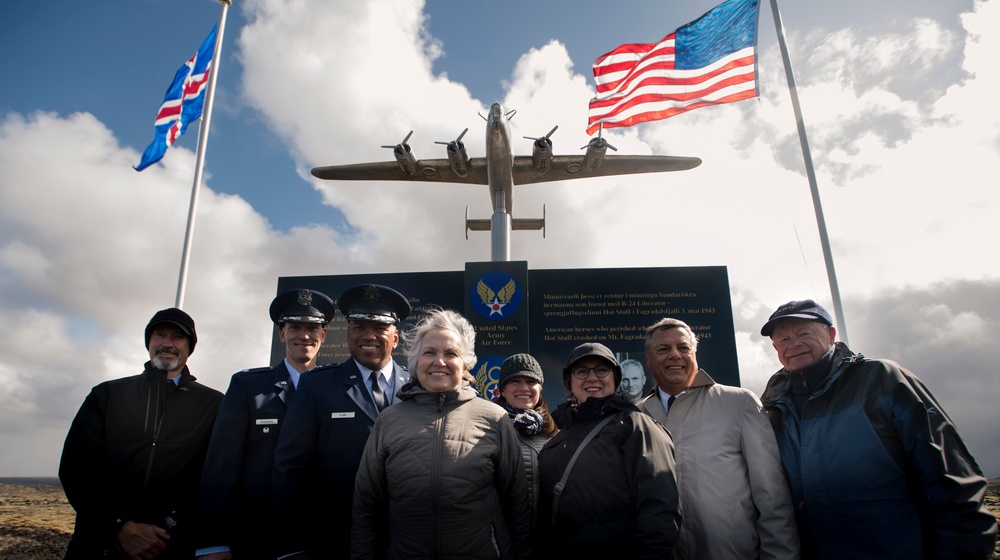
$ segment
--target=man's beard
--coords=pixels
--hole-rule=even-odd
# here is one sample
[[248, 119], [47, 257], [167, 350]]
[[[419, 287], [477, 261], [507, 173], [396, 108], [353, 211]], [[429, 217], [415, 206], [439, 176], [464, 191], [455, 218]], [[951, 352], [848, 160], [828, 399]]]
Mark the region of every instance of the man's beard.
[[158, 353], [152, 358], [152, 364], [158, 369], [169, 372], [179, 368], [179, 357], [175, 355], [165, 354]]

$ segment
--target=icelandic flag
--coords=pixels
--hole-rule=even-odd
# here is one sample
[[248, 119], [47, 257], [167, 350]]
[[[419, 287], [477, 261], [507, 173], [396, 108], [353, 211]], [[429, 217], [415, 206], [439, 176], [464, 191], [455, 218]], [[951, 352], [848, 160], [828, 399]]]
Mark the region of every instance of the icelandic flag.
[[701, 107], [757, 97], [756, 38], [758, 15], [758, 0], [727, 0], [695, 20], [678, 28], [657, 43], [622, 45], [596, 59], [593, 68], [598, 95], [590, 101], [587, 133], [592, 134], [600, 128], [628, 127], [640, 123], [666, 118]]
[[203, 104], [211, 70], [218, 24], [216, 24], [195, 55], [190, 59], [177, 71], [154, 120], [155, 136], [153, 142], [147, 147], [138, 166], [133, 167], [139, 172], [162, 159], [167, 149], [180, 136], [184, 134], [189, 123], [201, 117]]

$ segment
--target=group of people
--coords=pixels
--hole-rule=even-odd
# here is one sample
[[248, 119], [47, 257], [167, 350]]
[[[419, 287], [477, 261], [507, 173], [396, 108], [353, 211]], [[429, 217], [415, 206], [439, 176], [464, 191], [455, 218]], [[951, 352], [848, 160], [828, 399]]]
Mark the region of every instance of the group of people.
[[[277, 295], [269, 310], [287, 354], [278, 365], [234, 373], [225, 395], [198, 383], [185, 364], [198, 339], [192, 318], [177, 308], [156, 312], [145, 331], [150, 360], [140, 375], [100, 383], [88, 394], [67, 435], [58, 475], [78, 518], [65, 558], [199, 559], [540, 558], [583, 557], [708, 559], [991, 558], [998, 525], [983, 503], [987, 480], [948, 416], [915, 375], [892, 361], [868, 359], [837, 342], [830, 315], [811, 299], [780, 305], [762, 328], [783, 367], [773, 375], [761, 397], [746, 389], [717, 384], [697, 362], [698, 337], [685, 322], [666, 317], [646, 329], [645, 364], [655, 386], [636, 401], [632, 393], [645, 383], [645, 371], [596, 341], [572, 349], [561, 372], [567, 400], [551, 411], [541, 392], [547, 376], [531, 354], [509, 355], [500, 368], [496, 400], [481, 399], [472, 387], [476, 332], [467, 319], [452, 310], [429, 310], [404, 334], [398, 326], [412, 310], [405, 296], [386, 286], [367, 284], [348, 288], [335, 302], [317, 290], [293, 290]], [[349, 360], [317, 367], [316, 360], [336, 308], [346, 317]], [[395, 363], [391, 351], [403, 344], [406, 366]]]

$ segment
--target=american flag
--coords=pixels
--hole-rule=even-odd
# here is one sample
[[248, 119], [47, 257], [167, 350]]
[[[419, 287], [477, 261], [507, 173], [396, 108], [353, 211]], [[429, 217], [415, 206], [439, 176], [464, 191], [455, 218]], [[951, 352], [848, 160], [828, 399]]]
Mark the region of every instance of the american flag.
[[628, 127], [640, 123], [667, 118], [696, 108], [756, 97], [758, 93], [756, 74], [756, 37], [758, 14], [758, 0], [728, 0], [691, 22], [680, 27], [657, 43], [645, 44], [625, 44], [597, 58], [593, 66], [598, 95], [590, 101], [587, 133], [592, 134], [600, 128]]
[[139, 172], [162, 159], [168, 147], [172, 145], [177, 138], [185, 133], [188, 124], [200, 118], [210, 75], [218, 25], [216, 25], [201, 45], [199, 49], [176, 73], [165, 95], [164, 100], [158, 111], [154, 124], [155, 132], [154, 140], [146, 149], [139, 165], [134, 168]]

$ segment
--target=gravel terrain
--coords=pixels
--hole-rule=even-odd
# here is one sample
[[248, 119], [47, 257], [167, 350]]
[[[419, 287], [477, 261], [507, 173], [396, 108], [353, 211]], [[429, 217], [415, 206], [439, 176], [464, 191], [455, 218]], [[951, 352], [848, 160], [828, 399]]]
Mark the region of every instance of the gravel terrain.
[[[0, 482], [0, 560], [57, 560], [61, 559], [73, 528], [74, 514], [59, 484]], [[994, 515], [1000, 517], [1000, 479], [993, 479], [985, 502]], [[993, 558], [1000, 560], [1000, 543]]]

